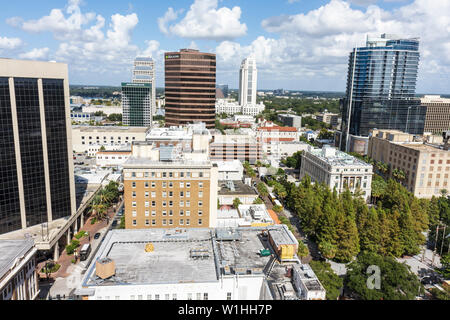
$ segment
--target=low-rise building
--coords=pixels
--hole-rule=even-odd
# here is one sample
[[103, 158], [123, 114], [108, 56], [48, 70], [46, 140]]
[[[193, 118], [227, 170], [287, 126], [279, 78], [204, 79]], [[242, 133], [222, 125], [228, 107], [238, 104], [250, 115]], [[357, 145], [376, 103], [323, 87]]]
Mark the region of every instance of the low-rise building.
[[72, 126], [72, 131], [73, 151], [80, 153], [86, 153], [91, 156], [95, 156], [102, 146], [109, 150], [119, 150], [127, 147], [130, 148], [132, 142], [137, 141], [145, 141], [148, 130], [148, 128], [142, 127], [109, 126], [108, 126]]
[[106, 151], [101, 151], [97, 152], [96, 157], [96, 165], [100, 167], [118, 167], [123, 165], [128, 159], [131, 155], [131, 151], [129, 150], [124, 151], [118, 150], [113, 150], [109, 151], [105, 150]]
[[220, 205], [233, 205], [233, 200], [238, 198], [242, 204], [246, 204], [249, 205], [253, 203], [258, 197], [258, 195], [254, 188], [244, 183], [240, 180], [234, 180], [236, 181], [229, 180], [224, 181], [219, 181], [218, 199]]
[[85, 113], [93, 114], [97, 112], [102, 112], [107, 116], [111, 115], [112, 114], [123, 114], [123, 111], [122, 106], [112, 106], [94, 105], [87, 105], [82, 107], [82, 112]]
[[334, 113], [324, 112], [325, 113], [321, 113], [316, 116], [316, 120], [323, 122], [330, 125], [334, 128], [338, 126], [339, 114]]
[[425, 198], [430, 198], [433, 196], [439, 196], [442, 189], [450, 190], [449, 182], [450, 168], [450, 151], [444, 149], [442, 145], [429, 143], [424, 138], [420, 139], [413, 135], [395, 130], [373, 130], [369, 143], [368, 156], [376, 161], [380, 161], [387, 164], [389, 168], [388, 176], [392, 177], [395, 169], [402, 170], [405, 174], [405, 179], [400, 182], [410, 191], [414, 193], [416, 197]]
[[300, 179], [308, 175], [312, 182], [325, 183], [331, 190], [335, 189], [339, 194], [348, 188], [353, 193], [359, 189], [363, 197], [366, 201], [370, 201], [371, 191], [371, 186], [373, 171], [373, 166], [346, 153], [329, 146], [325, 146], [321, 149], [312, 148], [311, 146], [302, 154], [302, 158], [300, 172]]
[[258, 104], [246, 104], [242, 106], [239, 103], [232, 99], [217, 99], [215, 107], [216, 109], [216, 114], [220, 114], [223, 113], [231, 115], [238, 114], [255, 116], [261, 113], [265, 109], [265, 105], [261, 102]]
[[34, 245], [33, 239], [29, 238], [22, 240], [0, 240], [0, 300], [35, 300], [39, 293], [38, 282], [35, 259], [37, 250]]
[[[295, 247], [299, 243], [285, 225], [276, 225], [259, 228], [255, 227], [246, 228], [188, 229], [115, 230], [108, 233], [83, 277], [82, 285], [74, 292], [83, 299], [92, 300], [261, 300], [286, 299], [277, 289], [288, 283], [292, 285], [292, 278], [288, 277], [292, 270], [301, 263], [297, 257]], [[293, 292], [289, 299], [300, 299], [314, 296], [302, 294], [301, 289]]]
[[214, 164], [217, 164], [218, 170], [218, 177], [219, 181], [240, 180], [244, 179], [243, 178], [243, 167], [242, 163], [238, 160], [233, 160], [229, 161], [213, 161]]
[[237, 134], [225, 135], [217, 134], [213, 136], [213, 141], [210, 145], [210, 157], [212, 161], [227, 161], [238, 160], [242, 162], [246, 161], [251, 164], [255, 164], [259, 160], [263, 159], [261, 142], [260, 144], [255, 138], [256, 137], [246, 134]]

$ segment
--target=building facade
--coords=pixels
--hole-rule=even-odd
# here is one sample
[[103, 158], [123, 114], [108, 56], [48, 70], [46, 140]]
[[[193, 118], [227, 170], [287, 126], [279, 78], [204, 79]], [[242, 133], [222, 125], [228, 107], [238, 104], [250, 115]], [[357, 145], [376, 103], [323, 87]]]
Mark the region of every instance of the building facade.
[[189, 49], [182, 49], [178, 52], [166, 52], [165, 57], [165, 120], [166, 126], [175, 126], [197, 122], [204, 122], [208, 128], [214, 128], [215, 124], [216, 63], [216, 55], [211, 53], [204, 53], [197, 50]]
[[250, 105], [256, 105], [257, 81], [257, 74], [256, 61], [252, 56], [243, 60], [240, 67], [239, 80], [239, 103], [241, 106]]
[[36, 270], [36, 265], [35, 258], [37, 250], [32, 239], [27, 239], [23, 240], [0, 240], [0, 250], [1, 254], [0, 261], [0, 300], [35, 300], [39, 293], [38, 276]]
[[344, 192], [347, 188], [354, 194], [359, 188], [365, 201], [370, 201], [371, 191], [371, 186], [373, 171], [373, 166], [345, 153], [325, 145], [322, 149], [317, 149], [310, 146], [302, 155], [300, 174], [300, 179], [302, 179], [307, 175], [310, 177], [312, 182], [325, 183], [331, 190], [335, 189], [339, 193]]
[[432, 95], [425, 95], [421, 100], [421, 104], [426, 107], [426, 115], [425, 119], [424, 132], [430, 132], [434, 134], [441, 134], [445, 131], [450, 130], [450, 98], [441, 98], [440, 96]]
[[86, 153], [90, 156], [95, 156], [99, 150], [103, 147], [107, 150], [121, 150], [126, 149], [130, 150], [132, 141], [145, 141], [149, 129], [145, 127], [106, 126], [72, 126], [73, 138], [73, 151], [80, 153]]
[[150, 127], [152, 123], [152, 85], [148, 83], [122, 83], [122, 97], [123, 119], [123, 124], [127, 126]]
[[440, 145], [428, 143], [423, 141], [417, 141], [414, 136], [406, 133], [394, 130], [374, 130], [369, 141], [368, 156], [376, 161], [380, 161], [387, 164], [390, 168], [388, 173], [389, 177], [393, 178], [393, 171], [396, 169], [402, 170], [405, 174], [405, 178], [401, 183], [411, 192], [416, 196], [420, 198], [430, 198], [433, 196], [440, 196], [440, 191], [444, 189], [450, 191], [449, 181], [450, 169], [450, 151], [442, 149]]
[[146, 83], [150, 84], [152, 89], [151, 98], [152, 115], [156, 114], [156, 91], [155, 68], [155, 63], [153, 59], [149, 57], [135, 57], [132, 75], [132, 83]]
[[72, 215], [76, 212], [74, 178], [72, 156], [72, 139], [69, 100], [68, 68], [66, 64], [0, 59], [0, 141], [1, 146], [0, 177], [0, 234], [22, 229]]
[[422, 135], [424, 128], [425, 108], [421, 106], [420, 101], [414, 97], [420, 56], [418, 38], [403, 38], [392, 35], [383, 34], [380, 38], [367, 38], [366, 47], [355, 48], [350, 54], [349, 62], [346, 97], [341, 101], [343, 138], [341, 142], [341, 150], [346, 150], [346, 144], [349, 134], [360, 136], [368, 136], [370, 130], [375, 128], [382, 129], [394, 129]]
[[226, 161], [239, 160], [242, 162], [246, 161], [254, 165], [258, 160], [262, 160], [263, 156], [262, 145], [254, 137], [247, 135], [226, 135], [214, 135], [213, 141], [210, 145], [210, 157], [212, 161]]
[[281, 114], [279, 115], [278, 116], [278, 120], [282, 122], [285, 126], [299, 128], [303, 127], [302, 126], [302, 120], [301, 116], [286, 114]]
[[330, 125], [334, 128], [338, 126], [338, 122], [339, 116], [338, 114], [325, 112], [323, 113], [321, 113], [316, 116], [316, 120], [326, 123]]

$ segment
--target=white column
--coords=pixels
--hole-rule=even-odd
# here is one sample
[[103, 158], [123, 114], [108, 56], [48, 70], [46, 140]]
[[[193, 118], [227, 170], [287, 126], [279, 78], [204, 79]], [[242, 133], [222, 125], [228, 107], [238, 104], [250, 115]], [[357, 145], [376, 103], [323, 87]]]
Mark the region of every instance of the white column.
[[56, 261], [59, 259], [59, 244], [57, 241], [54, 247], [54, 255], [53, 260]]
[[42, 79], [38, 79], [38, 85], [39, 101], [40, 113], [41, 129], [42, 139], [43, 159], [44, 167], [45, 187], [46, 191], [47, 213], [47, 221], [50, 222], [52, 221], [52, 216], [51, 195], [50, 182], [49, 169], [48, 156], [46, 127], [45, 114], [44, 100], [43, 87]]
[[69, 245], [71, 241], [71, 234], [70, 225], [67, 231], [67, 244]]
[[16, 161], [17, 175], [18, 181], [19, 201], [20, 205], [21, 221], [22, 227], [24, 230], [27, 226], [26, 219], [26, 215], [24, 193], [22, 171], [21, 156], [20, 147], [19, 132], [17, 114], [15, 94], [14, 79], [11, 77], [9, 80], [11, 110], [13, 129], [14, 140]]

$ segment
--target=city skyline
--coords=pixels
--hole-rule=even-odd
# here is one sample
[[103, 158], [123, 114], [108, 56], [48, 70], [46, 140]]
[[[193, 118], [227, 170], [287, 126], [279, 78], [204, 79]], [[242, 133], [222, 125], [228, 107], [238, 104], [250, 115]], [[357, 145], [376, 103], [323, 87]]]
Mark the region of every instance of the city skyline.
[[417, 93], [450, 93], [448, 85], [450, 40], [448, 33], [438, 31], [448, 29], [450, 24], [444, 16], [450, 9], [450, 3], [444, 0], [426, 1], [358, 0], [302, 1], [288, 0], [275, 3], [267, 0], [263, 5], [256, 7], [251, 3], [233, 0], [198, 0], [170, 1], [163, 3], [146, 3], [142, 1], [125, 2], [113, 1], [109, 6], [89, 0], [53, 1], [42, 4], [27, 2], [28, 11], [23, 12], [21, 2], [0, 12], [0, 56], [9, 58], [30, 59], [68, 63], [70, 84], [121, 86], [121, 82], [129, 80], [133, 60], [137, 56], [150, 56], [156, 60], [156, 87], [164, 87], [164, 52], [177, 51], [185, 47], [217, 54], [217, 83], [226, 83], [232, 88], [238, 88], [238, 73], [240, 62], [251, 54], [255, 55], [260, 75], [258, 85], [259, 89], [282, 88], [290, 90], [323, 91], [345, 91], [348, 56], [352, 49], [363, 45], [367, 35], [391, 33], [420, 38], [421, 67], [418, 74]]

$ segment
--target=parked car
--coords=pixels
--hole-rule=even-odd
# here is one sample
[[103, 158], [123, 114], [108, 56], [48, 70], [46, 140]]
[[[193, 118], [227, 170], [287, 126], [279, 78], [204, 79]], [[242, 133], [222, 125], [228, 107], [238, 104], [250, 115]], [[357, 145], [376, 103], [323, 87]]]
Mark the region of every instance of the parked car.
[[115, 220], [112, 222], [112, 227], [116, 227], [118, 222], [119, 221]]
[[99, 238], [101, 234], [100, 233], [96, 233], [94, 236], [94, 239], [98, 239]]

